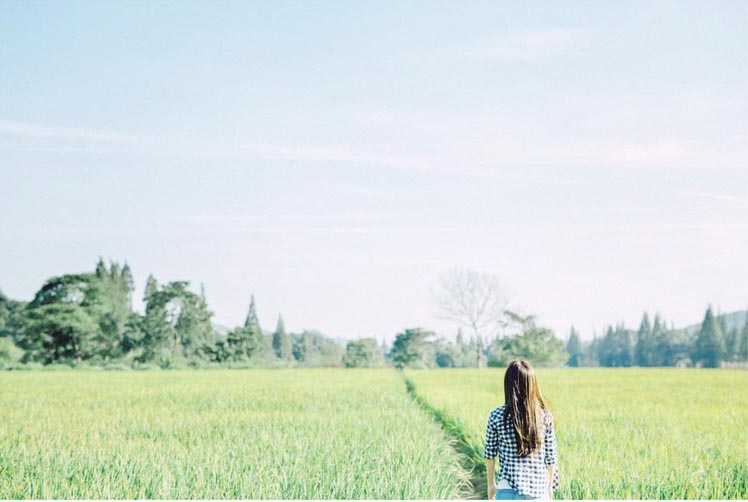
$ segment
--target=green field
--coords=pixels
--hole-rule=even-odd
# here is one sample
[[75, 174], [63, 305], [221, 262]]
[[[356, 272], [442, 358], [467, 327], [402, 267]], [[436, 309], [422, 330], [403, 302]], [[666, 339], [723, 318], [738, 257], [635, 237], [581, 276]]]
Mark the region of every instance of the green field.
[[[468, 475], [451, 445], [449, 434], [406, 391], [403, 378], [392, 370], [297, 369], [118, 372], [92, 371], [0, 372], [0, 498], [177, 498], [402, 499], [469, 497]], [[748, 373], [741, 371], [656, 369], [538, 369], [539, 380], [556, 416], [560, 475], [560, 498], [748, 498]], [[406, 371], [420, 397], [456, 420], [475, 448], [481, 448], [487, 414], [500, 403], [503, 369]]]
[[[564, 369], [537, 369], [539, 383], [555, 414], [558, 445], [560, 484], [559, 499], [678, 499], [689, 498], [712, 499], [748, 499], [748, 372], [742, 371], [684, 369]], [[482, 446], [487, 417], [493, 408], [503, 404], [503, 369], [475, 370], [459, 370], [407, 371], [416, 388], [416, 392], [432, 405], [460, 421], [471, 441]]]
[[330, 498], [402, 499], [458, 497], [464, 477], [441, 429], [413, 403], [404, 391], [402, 380], [393, 370], [209, 370], [203, 371], [124, 372], [0, 372], [0, 499], [29, 498], [162, 498], [166, 499], [275, 498], [299, 499]]

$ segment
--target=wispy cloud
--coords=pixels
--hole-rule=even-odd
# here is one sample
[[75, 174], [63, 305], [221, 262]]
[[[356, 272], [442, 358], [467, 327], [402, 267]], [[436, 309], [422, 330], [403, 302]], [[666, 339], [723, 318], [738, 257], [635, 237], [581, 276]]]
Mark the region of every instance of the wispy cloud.
[[[479, 165], [467, 166], [464, 160], [444, 158], [437, 159], [426, 155], [397, 152], [373, 152], [354, 149], [322, 146], [290, 145], [250, 142], [232, 142], [173, 136], [122, 133], [116, 131], [62, 126], [52, 126], [0, 120], [0, 136], [9, 136], [20, 142], [0, 142], [0, 147], [34, 151], [69, 153], [90, 153], [187, 155], [220, 159], [250, 159], [310, 162], [332, 162], [464, 176], [503, 182], [518, 182], [568, 184], [570, 180], [559, 177], [530, 174], [502, 169], [507, 166]], [[52, 144], [38, 140], [54, 141]]]
[[139, 135], [103, 130], [63, 126], [52, 126], [21, 122], [0, 120], [0, 134], [13, 136], [28, 137], [44, 139], [55, 139], [71, 141], [76, 141], [116, 143], [124, 143], [133, 144], [147, 142], [147, 137]]
[[499, 33], [470, 45], [455, 48], [454, 52], [466, 59], [481, 61], [529, 61], [582, 54], [589, 43], [589, 35], [582, 30], [573, 28], [538, 28], [532, 29], [515, 30]]
[[[353, 165], [457, 176], [500, 183], [524, 183], [560, 186], [583, 183], [585, 179], [568, 176], [563, 167], [618, 168], [734, 168], [748, 165], [748, 138], [733, 136], [711, 141], [677, 137], [654, 137], [650, 139], [623, 138], [614, 136], [596, 137], [554, 135], [539, 141], [522, 130], [515, 131], [504, 125], [495, 130], [488, 125], [470, 131], [470, 135], [448, 135], [449, 129], [433, 130], [433, 136], [400, 146], [401, 150], [379, 144], [372, 144], [370, 150], [353, 146], [328, 146], [245, 141], [228, 141], [206, 138], [155, 134], [131, 133], [102, 129], [47, 125], [0, 120], [0, 150], [12, 150], [69, 153], [88, 153], [122, 155], [152, 155], [185, 156], [222, 160], [239, 159], [293, 161], [301, 163], [317, 163]], [[428, 114], [421, 117], [425, 125], [439, 121]], [[403, 198], [402, 194], [392, 194], [389, 198]], [[418, 124], [409, 124], [410, 129], [417, 130]], [[375, 189], [370, 189], [367, 195], [374, 195]], [[393, 126], [392, 135], [400, 130]]]
[[682, 192], [683, 195], [690, 197], [695, 197], [715, 201], [738, 205], [744, 207], [748, 206], [748, 195], [741, 195], [725, 194], [705, 192], [695, 191]]
[[[159, 135], [133, 134], [107, 130], [60, 126], [53, 126], [0, 120], [0, 135], [36, 140], [57, 140], [63, 144], [34, 144], [22, 143], [15, 145], [25, 149], [48, 151], [57, 151], [137, 153], [160, 153], [203, 156], [223, 158], [245, 158], [304, 161], [341, 162], [407, 169], [427, 170], [431, 168], [430, 161], [421, 157], [406, 154], [370, 152], [335, 147], [300, 145], [290, 145], [250, 142], [231, 142]], [[105, 149], [101, 145], [118, 145], [119, 150]], [[6, 142], [5, 147], [14, 145]]]
[[347, 195], [364, 198], [386, 201], [403, 201], [421, 197], [426, 190], [422, 186], [413, 187], [409, 189], [388, 189], [357, 185], [349, 184], [336, 183], [334, 184], [325, 184], [322, 188], [332, 193]]
[[217, 212], [215, 213], [199, 213], [182, 215], [169, 219], [169, 223], [179, 223], [213, 225], [260, 225], [271, 226], [294, 225], [298, 226], [305, 225], [335, 224], [337, 225], [354, 223], [358, 224], [370, 222], [380, 222], [385, 216], [381, 214], [364, 212], [360, 213], [351, 212], [290, 214], [265, 213], [253, 214], [244, 214]]

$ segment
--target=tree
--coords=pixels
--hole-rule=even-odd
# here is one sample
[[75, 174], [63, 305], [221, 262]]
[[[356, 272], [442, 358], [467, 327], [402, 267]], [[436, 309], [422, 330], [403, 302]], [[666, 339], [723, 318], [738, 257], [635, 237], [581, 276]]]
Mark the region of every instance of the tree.
[[261, 351], [263, 342], [261, 329], [256, 311], [254, 296], [252, 294], [250, 304], [246, 318], [243, 326], [232, 331], [228, 334], [226, 346], [227, 357], [237, 361], [249, 359]]
[[438, 304], [439, 314], [441, 318], [453, 321], [470, 330], [476, 341], [476, 364], [480, 368], [485, 367], [485, 358], [483, 353], [485, 337], [494, 334], [504, 319], [504, 311], [507, 303], [505, 296], [497, 278], [489, 274], [470, 270], [456, 270], [441, 278], [440, 288], [435, 294]]
[[652, 357], [654, 356], [654, 348], [653, 343], [652, 330], [647, 312], [644, 312], [636, 337], [635, 356], [634, 354], [635, 364], [642, 367], [647, 367], [653, 365]]
[[101, 259], [96, 267], [95, 276], [98, 283], [97, 287], [90, 289], [90, 297], [95, 296], [91, 303], [95, 305], [93, 315], [102, 329], [102, 349], [99, 355], [104, 361], [122, 356], [123, 351], [121, 345], [123, 332], [127, 321], [132, 312], [131, 303], [131, 295], [134, 288], [130, 268], [126, 263], [121, 270], [117, 263], [111, 262], [108, 270]]
[[739, 351], [738, 356], [740, 362], [748, 362], [748, 308], [746, 311], [746, 317], [745, 324], [740, 335], [739, 347]]
[[666, 366], [664, 353], [659, 349], [663, 346], [664, 340], [667, 340], [666, 333], [666, 325], [663, 321], [659, 313], [656, 313], [652, 328], [649, 343], [650, 341], [650, 357], [647, 359], [651, 366]]
[[273, 334], [272, 343], [273, 349], [277, 357], [284, 360], [291, 360], [293, 355], [290, 338], [286, 332], [283, 321], [282, 316], [279, 315], [277, 326], [275, 331]]
[[433, 343], [433, 348], [436, 366], [442, 368], [458, 367], [463, 364], [462, 355], [456, 343], [454, 343], [442, 338], [438, 338]]
[[346, 368], [364, 368], [381, 367], [383, 364], [383, 358], [379, 347], [375, 338], [361, 338], [363, 339], [349, 341], [346, 346], [346, 352], [343, 358], [343, 363]]
[[22, 362], [34, 361], [45, 364], [56, 363], [78, 363], [94, 357], [97, 353], [98, 349], [97, 339], [100, 333], [99, 327], [94, 319], [88, 314], [84, 308], [76, 304], [59, 302], [51, 302], [27, 309], [22, 320], [18, 336], [18, 344], [24, 351]]
[[128, 263], [126, 261], [121, 273], [121, 278], [123, 282], [128, 293], [128, 305], [129, 309], [132, 309], [132, 293], [135, 289], [133, 276], [130, 268]]
[[582, 353], [582, 345], [578, 335], [574, 327], [572, 325], [570, 332], [569, 339], [566, 345], [566, 350], [569, 355], [569, 358], [567, 362], [567, 366], [576, 367], [580, 366], [580, 361]]
[[206, 351], [207, 342], [213, 337], [213, 328], [210, 320], [212, 315], [207, 306], [198, 295], [188, 290], [189, 283], [185, 281], [173, 281], [149, 294], [144, 322], [144, 357], [146, 361], [161, 354], [163, 360], [169, 357], [202, 357]]
[[4, 334], [9, 320], [10, 314], [10, 310], [8, 306], [10, 300], [0, 291], [0, 337]]
[[690, 363], [691, 341], [687, 333], [681, 330], [669, 330], [664, 332], [659, 338], [657, 348], [660, 364], [664, 366], [685, 366]]
[[718, 322], [713, 314], [711, 305], [707, 310], [698, 335], [694, 345], [693, 357], [692, 358], [694, 362], [701, 363], [703, 367], [710, 368], [716, 368], [720, 366], [723, 359], [725, 350], [724, 343], [724, 338]]
[[389, 354], [389, 358], [397, 368], [412, 367], [428, 368], [433, 360], [432, 348], [427, 339], [433, 335], [433, 333], [419, 328], [411, 328], [398, 333]]
[[[31, 353], [25, 360], [53, 362], [60, 360], [79, 362], [88, 359], [107, 360], [120, 354], [121, 331], [130, 312], [125, 284], [117, 277], [113, 279], [101, 259], [94, 273], [69, 274], [49, 279], [36, 294], [34, 298], [17, 317], [17, 343]], [[94, 322], [96, 328], [91, 328], [90, 321]], [[29, 337], [40, 337], [34, 341]]]
[[613, 367], [627, 367], [632, 365], [635, 360], [635, 349], [634, 334], [621, 323], [618, 323], [615, 327], [609, 326], [605, 334], [596, 346], [597, 350], [597, 354], [600, 366]]
[[106, 268], [106, 266], [103, 260], [103, 258], [99, 257], [99, 260], [95, 268], [95, 274], [98, 279], [102, 280], [106, 277], [108, 276], [108, 272]]
[[341, 366], [344, 355], [346, 349], [335, 342], [314, 331], [305, 331], [298, 335], [291, 335], [293, 349], [293, 354], [299, 366], [305, 367], [318, 366]]
[[2, 369], [4, 365], [16, 363], [20, 361], [24, 354], [23, 350], [14, 343], [11, 337], [7, 336], [0, 336], [0, 369]]
[[298, 362], [304, 362], [307, 356], [307, 352], [310, 344], [309, 340], [309, 336], [305, 330], [299, 335], [292, 336], [292, 352], [294, 359]]
[[147, 279], [145, 288], [143, 301], [147, 304], [150, 296], [158, 291], [158, 282], [152, 274], [149, 274]]
[[564, 345], [563, 341], [555, 337], [553, 331], [548, 328], [537, 326], [535, 322], [535, 316], [521, 316], [508, 310], [507, 314], [512, 321], [519, 324], [521, 332], [517, 335], [497, 340], [502, 344], [504, 360], [501, 365], [507, 364], [511, 359], [520, 358], [527, 359], [539, 366], [549, 366], [563, 363], [566, 358], [564, 352]]
[[724, 360], [728, 362], [735, 362], [739, 360], [740, 344], [740, 330], [738, 326], [734, 326], [733, 329], [725, 331], [725, 349]]

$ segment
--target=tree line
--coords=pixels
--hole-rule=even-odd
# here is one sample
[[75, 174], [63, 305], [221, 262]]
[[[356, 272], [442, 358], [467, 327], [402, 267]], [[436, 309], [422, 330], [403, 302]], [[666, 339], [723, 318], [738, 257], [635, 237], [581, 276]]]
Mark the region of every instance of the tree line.
[[287, 333], [281, 316], [274, 332], [264, 332], [260, 326], [253, 296], [244, 324], [225, 333], [217, 331], [211, 321], [213, 313], [209, 310], [203, 287], [199, 295], [192, 292], [187, 281], [174, 281], [161, 285], [151, 274], [147, 280], [143, 300], [145, 307], [143, 314], [132, 308], [133, 278], [129, 265], [110, 262], [108, 266], [100, 259], [93, 272], [58, 276], [48, 279], [30, 302], [11, 300], [0, 293], [0, 364], [13, 367], [43, 365], [54, 365], [153, 368], [218, 366], [237, 367], [314, 366], [339, 365], [346, 349], [317, 332]]
[[[692, 335], [682, 330], [667, 329], [658, 314], [651, 325], [646, 313], [636, 333], [620, 324], [606, 330], [605, 335], [584, 343], [573, 327], [566, 344], [548, 328], [537, 325], [534, 315], [524, 316], [504, 308], [494, 278], [463, 271], [451, 277], [440, 305], [470, 331], [467, 338], [460, 329], [452, 341], [423, 328], [408, 328], [397, 334], [391, 347], [373, 338], [352, 339], [343, 345], [316, 331], [288, 332], [280, 315], [273, 331], [262, 330], [253, 295], [243, 325], [227, 330], [216, 330], [202, 286], [199, 295], [191, 290], [187, 281], [174, 281], [161, 285], [152, 274], [147, 279], [143, 298], [144, 312], [136, 312], [132, 305], [134, 283], [130, 266], [99, 260], [93, 272], [57, 276], [46, 281], [29, 303], [10, 299], [0, 293], [0, 367], [21, 369], [53, 365], [90, 366], [110, 368], [257, 367], [379, 367], [387, 365], [404, 368], [505, 366], [510, 360], [521, 356], [540, 366], [714, 366], [748, 360], [748, 327], [727, 327], [724, 316], [715, 316], [709, 308], [698, 334]], [[486, 338], [487, 328], [496, 325], [499, 318], [503, 333]], [[472, 303], [482, 306], [491, 305], [491, 309], [464, 308]], [[453, 300], [458, 307], [448, 307]]]
[[748, 363], [748, 311], [743, 324], [733, 323], [729, 327], [727, 315], [715, 315], [711, 306], [706, 309], [701, 326], [691, 334], [683, 329], [668, 328], [658, 313], [651, 322], [649, 315], [645, 312], [637, 330], [628, 329], [621, 323], [614, 326], [608, 326], [602, 336], [595, 336], [588, 342], [581, 341], [578, 333], [572, 326], [566, 347], [569, 358], [567, 362], [568, 366], [641, 367], [660, 367], [667, 366], [715, 368]]

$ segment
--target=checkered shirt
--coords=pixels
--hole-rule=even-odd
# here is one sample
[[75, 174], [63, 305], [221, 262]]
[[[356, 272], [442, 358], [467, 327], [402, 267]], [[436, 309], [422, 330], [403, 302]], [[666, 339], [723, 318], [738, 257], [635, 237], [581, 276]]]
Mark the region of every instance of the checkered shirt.
[[514, 428], [510, 416], [505, 416], [505, 406], [503, 405], [492, 411], [488, 417], [484, 450], [484, 458], [489, 459], [499, 457], [499, 479], [506, 479], [512, 487], [521, 494], [537, 498], [547, 499], [549, 495], [548, 491], [549, 479], [548, 467], [554, 466], [553, 490], [558, 490], [558, 475], [556, 445], [553, 417], [549, 410], [544, 410], [544, 422], [545, 428], [544, 439], [541, 449], [524, 458], [520, 458], [517, 451]]

